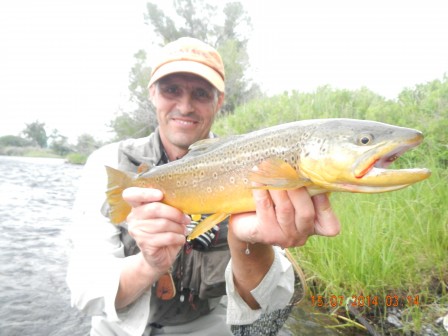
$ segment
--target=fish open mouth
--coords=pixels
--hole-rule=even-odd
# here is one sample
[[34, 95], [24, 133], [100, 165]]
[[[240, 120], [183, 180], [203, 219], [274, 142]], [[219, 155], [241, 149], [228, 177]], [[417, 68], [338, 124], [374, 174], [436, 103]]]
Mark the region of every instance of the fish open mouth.
[[420, 133], [416, 137], [406, 142], [382, 145], [376, 148], [373, 153], [369, 151], [358, 161], [353, 175], [357, 178], [358, 185], [381, 186], [395, 188], [401, 188], [429, 177], [430, 173], [429, 169], [423, 168], [397, 169], [388, 169], [389, 166], [404, 154], [408, 150], [418, 146], [422, 142], [423, 138]]
[[378, 158], [373, 158], [370, 164], [369, 164], [357, 174], [356, 173], [356, 178], [362, 178], [368, 174], [372, 174], [377, 175], [378, 171], [382, 171], [386, 169], [404, 153], [411, 148], [415, 147], [419, 144], [402, 146], [393, 150], [393, 151], [382, 156]]

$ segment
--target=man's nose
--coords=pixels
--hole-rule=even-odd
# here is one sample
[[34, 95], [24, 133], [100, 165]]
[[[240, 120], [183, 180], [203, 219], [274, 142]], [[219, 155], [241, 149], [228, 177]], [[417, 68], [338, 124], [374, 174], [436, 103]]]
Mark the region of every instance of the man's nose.
[[186, 94], [184, 94], [179, 101], [178, 106], [179, 111], [183, 114], [187, 114], [193, 111], [194, 109], [192, 102], [191, 96]]

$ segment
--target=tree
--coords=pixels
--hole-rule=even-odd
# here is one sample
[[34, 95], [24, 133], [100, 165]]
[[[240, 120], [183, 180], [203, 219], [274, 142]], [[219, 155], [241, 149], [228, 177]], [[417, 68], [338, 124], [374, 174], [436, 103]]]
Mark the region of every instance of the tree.
[[13, 135], [8, 135], [0, 137], [0, 147], [23, 147], [30, 146], [31, 144], [30, 140], [25, 139], [21, 137]]
[[85, 133], [79, 136], [77, 140], [76, 151], [78, 153], [79, 153], [83, 154], [87, 156], [91, 154], [91, 153], [102, 145], [102, 143], [95, 140], [93, 136], [89, 134]]
[[[260, 91], [259, 87], [253, 84], [245, 74], [249, 67], [249, 60], [247, 52], [247, 33], [251, 28], [250, 19], [240, 2], [229, 2], [224, 5], [222, 12], [218, 11], [218, 5], [207, 3], [203, 0], [173, 0], [173, 4], [177, 17], [171, 18], [155, 4], [150, 1], [147, 5], [147, 12], [145, 16], [145, 22], [152, 27], [160, 39], [160, 47], [183, 36], [195, 37], [215, 47], [220, 53], [224, 62], [226, 73], [226, 98], [225, 103], [221, 109], [223, 113], [232, 113], [235, 107], [258, 95]], [[145, 65], [148, 56], [144, 51], [140, 51], [135, 55], [136, 63], [130, 73], [130, 95], [135, 107], [134, 111], [128, 112], [124, 111], [112, 121], [110, 125], [117, 134], [119, 139], [131, 136], [142, 136], [148, 134], [154, 130], [156, 126], [155, 112], [148, 100], [148, 85], [151, 68]]]
[[66, 155], [72, 151], [70, 146], [68, 142], [68, 137], [60, 134], [58, 130], [56, 129], [55, 128], [49, 138], [51, 139], [50, 146], [51, 150], [55, 153], [61, 156], [65, 156]]
[[42, 148], [46, 148], [48, 139], [45, 129], [45, 123], [41, 123], [37, 120], [29, 124], [26, 124], [26, 128], [23, 130], [23, 134], [36, 145]]
[[109, 125], [115, 132], [118, 140], [130, 137], [139, 137], [147, 135], [154, 131], [157, 124], [155, 112], [153, 107], [149, 100], [149, 92], [147, 86], [148, 86], [151, 68], [145, 65], [146, 59], [146, 52], [141, 50], [134, 55], [136, 63], [131, 70], [129, 77], [130, 79], [130, 83], [128, 87], [130, 91], [130, 101], [134, 108], [131, 112], [126, 112], [122, 111], [115, 119], [111, 121]]

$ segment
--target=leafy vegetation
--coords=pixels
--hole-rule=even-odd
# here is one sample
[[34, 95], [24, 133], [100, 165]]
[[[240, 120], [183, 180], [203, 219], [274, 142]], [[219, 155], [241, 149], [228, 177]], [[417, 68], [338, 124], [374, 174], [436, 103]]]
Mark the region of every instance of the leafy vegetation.
[[5, 147], [22, 147], [31, 146], [32, 142], [28, 140], [18, 136], [11, 135], [8, 135], [0, 137], [0, 147], [4, 148]]
[[[311, 237], [305, 246], [293, 249], [299, 263], [304, 269], [314, 298], [321, 297], [329, 303], [330, 298], [336, 298], [333, 303], [353, 297], [366, 299], [361, 310], [376, 311], [376, 317], [385, 313], [387, 307], [398, 303], [402, 310], [403, 329], [420, 335], [423, 325], [434, 325], [435, 320], [446, 313], [442, 308], [448, 304], [448, 230], [448, 170], [448, 78], [446, 74], [442, 79], [404, 89], [396, 100], [388, 100], [364, 88], [354, 91], [335, 89], [325, 85], [312, 93], [288, 92], [272, 97], [263, 97], [238, 107], [234, 114], [221, 116], [214, 125], [214, 131], [221, 135], [238, 134], [277, 124], [296, 120], [318, 118], [354, 118], [375, 120], [421, 130], [426, 137], [422, 145], [406, 154], [393, 165], [406, 167], [421, 166], [430, 168], [433, 173], [430, 179], [400, 191], [374, 195], [336, 193], [332, 195], [332, 205], [342, 224], [342, 232], [337, 238]], [[367, 297], [378, 299], [367, 306]], [[329, 305], [333, 313], [339, 308]], [[344, 304], [339, 310], [345, 313]]]
[[59, 134], [58, 130], [54, 130], [48, 138], [45, 128], [45, 124], [38, 121], [36, 121], [27, 125], [22, 132], [23, 136], [8, 135], [0, 137], [0, 155], [15, 156], [41, 157], [56, 158], [61, 158], [66, 157], [68, 162], [78, 164], [84, 164], [89, 154], [102, 145], [102, 142], [96, 141], [90, 134], [83, 134], [78, 137], [76, 146], [69, 144], [66, 136]]
[[[373, 195], [360, 195], [336, 193], [332, 195], [332, 205], [340, 220], [342, 227], [341, 234], [336, 238], [311, 237], [305, 246], [292, 249], [299, 263], [304, 268], [313, 297], [321, 297], [328, 303], [331, 298], [337, 298], [338, 303], [333, 302], [327, 307], [333, 312], [340, 310], [339, 314], [344, 314], [346, 300], [354, 297], [357, 308], [366, 313], [376, 312], [376, 318], [384, 317], [387, 308], [400, 308], [404, 327], [419, 335], [423, 325], [434, 325], [436, 319], [446, 314], [442, 308], [448, 304], [448, 242], [446, 238], [448, 234], [448, 193], [447, 189], [448, 175], [446, 169], [439, 168], [429, 163], [433, 173], [430, 179], [397, 192]], [[367, 303], [368, 296], [371, 303]]]
[[42, 148], [46, 148], [47, 146], [48, 137], [46, 133], [45, 126], [45, 124], [40, 122], [36, 120], [34, 122], [27, 124], [23, 132], [26, 138], [30, 140], [34, 145], [39, 147]]
[[87, 162], [88, 155], [80, 153], [71, 153], [66, 156], [67, 163], [68, 162], [72, 164], [85, 164], [86, 160]]

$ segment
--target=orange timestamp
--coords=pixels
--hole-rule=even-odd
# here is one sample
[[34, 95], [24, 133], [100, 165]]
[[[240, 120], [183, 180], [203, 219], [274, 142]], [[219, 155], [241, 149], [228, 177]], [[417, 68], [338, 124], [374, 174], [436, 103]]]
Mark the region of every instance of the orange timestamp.
[[311, 305], [318, 307], [329, 307], [333, 308], [338, 307], [342, 307], [348, 305], [355, 307], [369, 307], [383, 305], [383, 304], [388, 307], [411, 306], [419, 306], [419, 295], [413, 295], [401, 296], [392, 294], [381, 297], [377, 295], [353, 295], [349, 296], [341, 295], [331, 295], [327, 296], [319, 295], [311, 295]]

